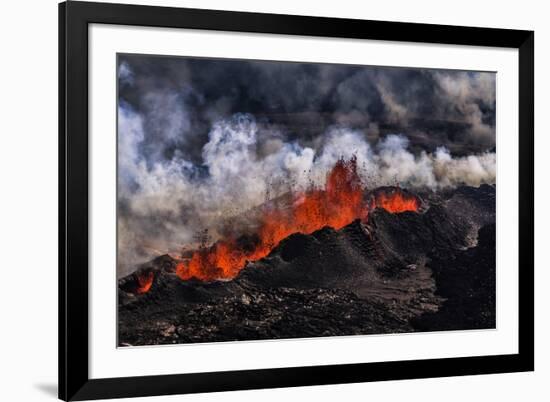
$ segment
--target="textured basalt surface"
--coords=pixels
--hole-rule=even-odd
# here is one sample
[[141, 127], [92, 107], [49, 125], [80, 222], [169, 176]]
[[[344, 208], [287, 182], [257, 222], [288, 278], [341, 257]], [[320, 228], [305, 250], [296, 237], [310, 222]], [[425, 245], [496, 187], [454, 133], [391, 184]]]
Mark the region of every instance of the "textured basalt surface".
[[[184, 281], [175, 274], [177, 260], [167, 255], [161, 256], [141, 266], [132, 274], [119, 280], [119, 346], [327, 336], [495, 328], [495, 186], [483, 185], [479, 188], [461, 187], [455, 190], [436, 193], [418, 190], [423, 206], [420, 212], [389, 213], [379, 208], [371, 212], [367, 222], [355, 221], [338, 231], [327, 227], [308, 235], [295, 233], [281, 241], [266, 258], [247, 264], [237, 277], [229, 281], [202, 282], [194, 279]], [[154, 281], [146, 293], [139, 294], [139, 276], [150, 274]]]

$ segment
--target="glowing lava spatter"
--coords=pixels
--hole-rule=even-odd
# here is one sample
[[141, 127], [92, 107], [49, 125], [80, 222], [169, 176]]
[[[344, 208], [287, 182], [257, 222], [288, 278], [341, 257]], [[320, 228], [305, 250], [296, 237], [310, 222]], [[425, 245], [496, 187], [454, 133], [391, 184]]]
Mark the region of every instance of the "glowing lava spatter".
[[267, 207], [262, 211], [257, 232], [247, 247], [243, 247], [236, 238], [221, 239], [211, 246], [194, 251], [189, 260], [178, 263], [176, 273], [183, 280], [194, 278], [205, 281], [220, 279], [230, 279], [236, 276], [248, 261], [255, 261], [267, 256], [280, 241], [292, 234], [298, 232], [309, 234], [322, 228], [328, 226], [338, 230], [357, 219], [366, 220], [370, 209], [377, 207], [386, 209], [390, 212], [418, 211], [419, 203], [418, 198], [400, 191], [394, 191], [388, 194], [382, 193], [376, 194], [369, 205], [364, 198], [364, 189], [357, 171], [356, 158], [348, 160], [339, 160], [327, 176], [324, 189], [312, 189], [300, 194], [294, 194], [292, 204], [283, 208]]
[[147, 293], [150, 289], [153, 283], [154, 279], [155, 276], [153, 271], [147, 271], [149, 272], [144, 272], [138, 275], [137, 278], [137, 282], [138, 286], [135, 293], [140, 294]]
[[417, 212], [420, 207], [420, 200], [416, 197], [404, 192], [399, 188], [394, 188], [388, 191], [377, 191], [373, 197], [369, 209], [372, 210], [376, 208], [382, 208], [391, 213], [399, 213], [407, 211], [412, 211]]

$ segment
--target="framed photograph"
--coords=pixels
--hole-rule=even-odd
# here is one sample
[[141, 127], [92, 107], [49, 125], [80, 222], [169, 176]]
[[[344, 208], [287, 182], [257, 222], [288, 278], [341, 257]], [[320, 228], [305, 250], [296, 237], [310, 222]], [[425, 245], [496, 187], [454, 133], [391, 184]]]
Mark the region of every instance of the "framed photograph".
[[59, 4], [59, 397], [65, 401], [526, 371], [534, 370], [534, 257], [533, 244], [534, 32], [528, 31], [80, 2], [74, 1]]

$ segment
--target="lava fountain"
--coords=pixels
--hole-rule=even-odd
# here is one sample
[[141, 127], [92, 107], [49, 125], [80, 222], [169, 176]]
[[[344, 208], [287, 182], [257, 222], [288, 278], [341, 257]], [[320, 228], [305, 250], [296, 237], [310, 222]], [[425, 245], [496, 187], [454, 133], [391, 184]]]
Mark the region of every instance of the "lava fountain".
[[[234, 278], [245, 265], [247, 261], [255, 261], [267, 256], [280, 241], [292, 234], [298, 232], [309, 234], [322, 228], [328, 226], [338, 230], [357, 219], [367, 220], [369, 210], [379, 207], [393, 213], [408, 211], [418, 211], [420, 203], [417, 197], [399, 190], [386, 193], [378, 191], [368, 203], [364, 198], [364, 189], [357, 171], [357, 162], [355, 156], [349, 160], [340, 159], [327, 175], [324, 188], [313, 188], [301, 193], [291, 194], [292, 202], [284, 207], [280, 207], [267, 204], [260, 214], [257, 233], [245, 237], [223, 238], [209, 247], [203, 247], [193, 252], [189, 259], [177, 264], [176, 273], [183, 280], [194, 278], [204, 281]], [[243, 246], [243, 238], [247, 240]]]

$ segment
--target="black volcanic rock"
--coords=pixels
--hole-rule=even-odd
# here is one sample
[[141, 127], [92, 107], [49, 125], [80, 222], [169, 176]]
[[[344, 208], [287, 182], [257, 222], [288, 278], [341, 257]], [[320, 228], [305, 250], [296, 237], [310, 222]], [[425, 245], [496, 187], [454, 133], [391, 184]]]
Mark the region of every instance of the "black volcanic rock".
[[146, 321], [142, 321], [138, 318], [129, 325], [122, 325], [119, 335], [123, 343], [135, 345], [146, 344], [156, 344], [265, 339], [345, 335], [411, 331], [412, 327], [382, 305], [361, 300], [354, 293], [320, 288], [304, 289], [279, 287], [263, 291], [241, 291], [217, 301], [198, 304], [189, 304], [187, 309], [169, 309], [170, 312], [152, 316]]
[[[425, 199], [421, 213], [407, 212], [393, 214], [380, 209], [371, 212], [366, 223], [358, 220], [339, 230], [326, 227], [309, 235], [295, 233], [280, 242], [267, 257], [247, 264], [234, 280], [205, 283], [196, 280], [182, 281], [175, 273], [176, 260], [169, 256], [163, 256], [143, 265], [133, 274], [119, 280], [119, 344], [135, 345], [363, 334], [494, 327], [494, 281], [495, 189], [492, 185], [475, 188], [461, 188]], [[137, 277], [144, 272], [154, 272], [154, 282], [146, 294], [135, 294]], [[255, 239], [247, 238], [241, 241], [247, 245]]]
[[496, 284], [496, 261], [495, 224], [485, 225], [479, 232], [477, 247], [465, 250], [458, 253], [452, 258], [445, 259], [437, 258], [430, 263], [437, 286], [437, 294], [446, 298], [438, 312], [425, 313], [413, 321], [414, 328], [422, 331], [496, 328], [495, 304]]

